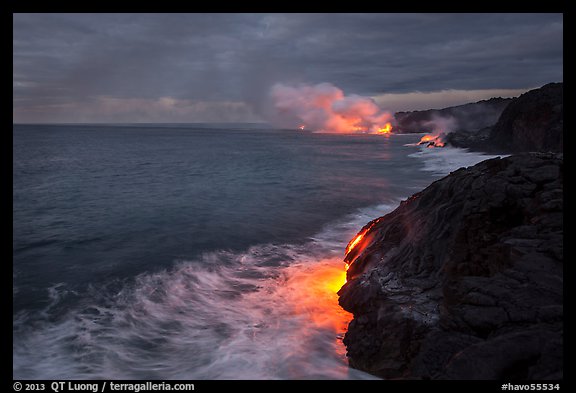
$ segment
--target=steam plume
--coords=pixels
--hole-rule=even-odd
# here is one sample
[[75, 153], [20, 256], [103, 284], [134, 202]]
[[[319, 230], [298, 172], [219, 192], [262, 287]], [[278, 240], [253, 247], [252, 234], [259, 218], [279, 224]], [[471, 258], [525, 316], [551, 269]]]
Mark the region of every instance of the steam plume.
[[292, 86], [279, 83], [272, 86], [270, 93], [275, 112], [273, 121], [283, 126], [294, 128], [303, 127], [316, 131], [339, 133], [352, 133], [356, 132], [371, 133], [381, 132], [393, 120], [393, 116], [389, 113], [381, 110], [371, 98], [352, 94], [345, 96], [342, 90], [329, 83], [322, 83], [314, 85], [302, 85]]
[[432, 115], [431, 120], [425, 121], [421, 123], [422, 128], [426, 130], [431, 129], [433, 133], [437, 134], [441, 133], [446, 134], [450, 133], [454, 131], [458, 128], [458, 119], [452, 116], [446, 116]]

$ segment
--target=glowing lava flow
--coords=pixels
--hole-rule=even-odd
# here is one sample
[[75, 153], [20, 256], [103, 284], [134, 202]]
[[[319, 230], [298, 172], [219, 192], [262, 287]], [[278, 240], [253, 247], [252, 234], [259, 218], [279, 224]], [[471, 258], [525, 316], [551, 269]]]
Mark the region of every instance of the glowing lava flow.
[[359, 232], [354, 239], [350, 241], [347, 246], [345, 251], [345, 255], [348, 255], [358, 244], [364, 237], [368, 231], [369, 231], [383, 218], [381, 217], [372, 221]]
[[[352, 256], [353, 260], [348, 258], [349, 255], [356, 247], [360, 243], [364, 240], [367, 233], [379, 222], [380, 222], [383, 217], [373, 220], [362, 229], [348, 244], [345, 251], [345, 270], [348, 271], [351, 264], [355, 261], [357, 254]], [[367, 246], [365, 243], [364, 248]]]
[[368, 229], [368, 228], [359, 233], [347, 246], [345, 252], [346, 255], [361, 241]]
[[[364, 236], [368, 231], [371, 227], [371, 226], [361, 231], [354, 239], [349, 242], [346, 248], [345, 252], [345, 256], [346, 256], [359, 244], [364, 237]], [[352, 262], [349, 263], [345, 261], [345, 271], [347, 272]]]
[[445, 143], [442, 141], [441, 134], [437, 135], [431, 134], [425, 134], [418, 143], [418, 145], [427, 144], [428, 149], [429, 148], [436, 147], [444, 147]]
[[392, 128], [392, 124], [388, 122], [389, 123], [386, 123], [384, 127], [378, 129], [377, 132], [380, 134], [389, 135], [391, 132]]

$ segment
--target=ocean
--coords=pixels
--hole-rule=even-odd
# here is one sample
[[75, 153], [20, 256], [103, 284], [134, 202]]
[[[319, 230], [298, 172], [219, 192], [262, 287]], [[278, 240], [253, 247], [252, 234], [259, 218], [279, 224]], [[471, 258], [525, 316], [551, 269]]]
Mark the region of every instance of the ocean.
[[345, 245], [365, 223], [394, 209], [404, 199], [457, 168], [471, 165], [490, 157], [456, 148], [430, 149], [415, 144], [422, 135], [338, 135], [274, 129], [266, 125], [224, 124], [134, 125], [13, 125], [13, 379], [370, 379], [375, 377], [348, 367], [342, 338], [352, 316], [338, 306], [337, 291], [346, 280], [343, 260]]

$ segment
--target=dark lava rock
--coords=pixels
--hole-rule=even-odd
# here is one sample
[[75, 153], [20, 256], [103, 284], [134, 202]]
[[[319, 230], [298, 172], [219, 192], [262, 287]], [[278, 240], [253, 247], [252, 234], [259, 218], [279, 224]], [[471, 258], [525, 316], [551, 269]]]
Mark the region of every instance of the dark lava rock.
[[508, 381], [530, 379], [561, 379], [563, 375], [563, 160], [562, 154], [544, 153], [523, 153], [505, 158], [490, 159], [468, 168], [461, 168], [404, 201], [396, 210], [367, 224], [365, 236], [345, 257], [350, 265], [347, 284], [339, 291], [341, 306], [355, 316], [344, 339], [351, 366], [390, 379], [503, 379]]
[[493, 127], [490, 126], [474, 132], [466, 131], [462, 130], [454, 132], [447, 134], [444, 138], [444, 142], [449, 145], [456, 147], [464, 148], [468, 148], [472, 150], [481, 150], [479, 151], [491, 150], [487, 147], [490, 134]]
[[511, 152], [540, 151], [562, 152], [563, 146], [563, 83], [552, 83], [525, 93], [511, 102], [502, 113], [498, 121], [491, 131], [488, 140], [489, 146]]

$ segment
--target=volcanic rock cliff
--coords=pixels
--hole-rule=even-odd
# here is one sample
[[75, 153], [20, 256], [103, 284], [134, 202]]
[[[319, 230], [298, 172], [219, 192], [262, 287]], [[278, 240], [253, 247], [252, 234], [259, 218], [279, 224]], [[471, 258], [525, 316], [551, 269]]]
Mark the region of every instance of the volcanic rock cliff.
[[539, 151], [562, 152], [563, 148], [563, 83], [550, 83], [539, 88], [531, 90], [514, 99], [507, 105], [494, 125], [490, 125], [478, 131], [461, 129], [448, 135], [446, 139], [447, 143], [457, 147], [462, 147], [491, 152], [518, 152]]
[[488, 143], [506, 150], [515, 152], [528, 151], [546, 151], [561, 152], [563, 148], [563, 83], [550, 83], [538, 89], [532, 90], [513, 100], [503, 112], [498, 121], [493, 128], [488, 139]]
[[504, 158], [490, 159], [468, 168], [461, 168], [404, 201], [394, 211], [367, 224], [362, 239], [350, 249], [345, 259], [349, 264], [348, 281], [339, 292], [341, 306], [354, 315], [344, 340], [351, 366], [387, 378], [414, 379], [560, 379], [563, 374], [563, 159], [561, 154], [545, 153], [524, 153]]

